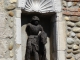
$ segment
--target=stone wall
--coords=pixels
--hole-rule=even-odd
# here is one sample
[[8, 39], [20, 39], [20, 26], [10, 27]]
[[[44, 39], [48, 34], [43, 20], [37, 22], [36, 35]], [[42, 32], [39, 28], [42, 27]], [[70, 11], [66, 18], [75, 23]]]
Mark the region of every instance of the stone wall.
[[15, 53], [16, 55], [15, 51], [16, 47], [14, 46], [16, 45], [15, 40], [15, 24], [14, 26], [15, 19], [14, 21], [15, 15], [15, 9], [16, 11], [15, 7], [16, 9], [16, 4], [17, 0], [0, 0], [0, 60], [15, 60]]
[[67, 34], [67, 42], [66, 55], [66, 60], [80, 60], [80, 0], [63, 0], [62, 2], [63, 8], [62, 9], [63, 15], [63, 19], [66, 20]]

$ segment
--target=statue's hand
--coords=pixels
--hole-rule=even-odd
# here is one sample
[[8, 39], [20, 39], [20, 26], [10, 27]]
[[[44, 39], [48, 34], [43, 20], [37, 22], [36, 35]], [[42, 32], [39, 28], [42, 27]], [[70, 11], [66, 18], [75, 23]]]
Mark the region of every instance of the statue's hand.
[[41, 33], [41, 31], [39, 31], [38, 35], [42, 34]]

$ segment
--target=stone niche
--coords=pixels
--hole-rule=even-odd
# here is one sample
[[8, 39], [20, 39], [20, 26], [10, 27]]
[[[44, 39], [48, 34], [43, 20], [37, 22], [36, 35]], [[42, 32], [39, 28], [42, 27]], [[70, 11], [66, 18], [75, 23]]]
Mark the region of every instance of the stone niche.
[[21, 36], [22, 40], [22, 56], [23, 60], [25, 60], [25, 56], [26, 52], [25, 54], [26, 48], [26, 44], [28, 36], [27, 35], [25, 30], [27, 25], [27, 22], [28, 24], [31, 20], [32, 16], [38, 16], [40, 19], [40, 23], [42, 26], [44, 30], [47, 34], [48, 35], [47, 40], [47, 44], [45, 45], [46, 47], [46, 56], [48, 60], [56, 60], [57, 55], [55, 54], [57, 54], [56, 50], [57, 52], [56, 48], [57, 50], [56, 42], [56, 38], [55, 33], [56, 35], [56, 31], [55, 28], [56, 30], [56, 25], [54, 24], [56, 16], [56, 14], [54, 13], [47, 13], [43, 14], [39, 13], [29, 13], [22, 11], [21, 18], [21, 34], [22, 38]]
[[[64, 58], [65, 55], [62, 47], [64, 46], [63, 44], [63, 46], [60, 44], [64, 42], [63, 40], [62, 42], [60, 41], [65, 39], [61, 37], [63, 36], [62, 35], [58, 36], [60, 35], [58, 34], [62, 34], [62, 30], [57, 31], [56, 29], [58, 29], [60, 27], [62, 27], [61, 29], [63, 29], [63, 32], [66, 31], [62, 28], [65, 28], [61, 26], [65, 26], [63, 25], [58, 25], [61, 24], [65, 24], [57, 21], [60, 21], [62, 19], [61, 10], [61, 0], [18, 0], [18, 8], [21, 8], [21, 12], [22, 11], [20, 20], [21, 20], [21, 46], [22, 46], [21, 49], [23, 51], [17, 53], [20, 53], [22, 56], [21, 55], [22, 59], [21, 60], [25, 60], [25, 56], [26, 52], [25, 54], [26, 46], [26, 44], [28, 36], [27, 35], [25, 31], [27, 24], [28, 23], [29, 23], [33, 15], [34, 17], [35, 15], [39, 17], [40, 19], [40, 23], [44, 29], [44, 30], [47, 34], [48, 35], [47, 39], [46, 50], [46, 54], [47, 60], [65, 60], [65, 56]], [[19, 58], [19, 57], [18, 55], [17, 58]], [[63, 54], [59, 54], [62, 53], [63, 52]], [[20, 22], [19, 20], [16, 21], [19, 21]], [[19, 60], [21, 59], [17, 59]], [[20, 24], [19, 25], [20, 27]], [[62, 48], [62, 51], [61, 49]]]

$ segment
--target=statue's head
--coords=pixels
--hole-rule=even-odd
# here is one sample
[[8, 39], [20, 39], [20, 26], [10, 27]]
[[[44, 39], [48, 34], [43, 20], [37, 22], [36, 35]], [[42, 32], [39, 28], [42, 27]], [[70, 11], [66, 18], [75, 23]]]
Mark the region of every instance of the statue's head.
[[33, 15], [32, 20], [36, 21], [34, 20], [40, 21], [39, 17], [35, 16], [34, 17]]
[[32, 21], [30, 22], [32, 22], [36, 25], [38, 25], [40, 20], [37, 16], [33, 16], [32, 19]]

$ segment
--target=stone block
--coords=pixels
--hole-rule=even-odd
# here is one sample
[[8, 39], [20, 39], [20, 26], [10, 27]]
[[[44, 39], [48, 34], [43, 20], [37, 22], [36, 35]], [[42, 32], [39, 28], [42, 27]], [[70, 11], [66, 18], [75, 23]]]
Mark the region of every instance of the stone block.
[[16, 10], [16, 17], [19, 18], [21, 17], [21, 10]]
[[64, 10], [63, 15], [74, 16], [80, 16], [80, 12], [73, 12], [65, 11]]
[[76, 25], [72, 22], [69, 21], [68, 20], [67, 25], [71, 27], [75, 26]]
[[73, 38], [67, 38], [67, 44], [71, 45], [71, 44], [75, 43], [74, 42]]
[[66, 27], [65, 23], [66, 25], [65, 21], [59, 21], [57, 24], [58, 29], [57, 27], [58, 32], [57, 30], [57, 32], [58, 36], [56, 37], [58, 37], [56, 43], [57, 41], [57, 49], [60, 50], [65, 50], [66, 48], [66, 39], [67, 35], [66, 31]]
[[65, 51], [58, 51], [57, 54], [58, 52], [57, 56], [58, 54], [57, 59], [58, 60], [66, 60], [65, 55]]
[[80, 8], [76, 8], [70, 7], [72, 8], [63, 8], [64, 11], [69, 11], [74, 12], [78, 12]]
[[80, 22], [77, 22], [76, 25], [78, 27], [80, 27]]
[[6, 10], [12, 10], [16, 8], [16, 5], [14, 4], [9, 4], [6, 8]]
[[63, 6], [66, 7], [67, 6], [67, 2], [66, 1], [62, 1]]
[[78, 22], [79, 21], [77, 16], [73, 16], [69, 18], [71, 19], [69, 20], [76, 22]]
[[14, 16], [14, 12], [13, 11], [9, 11], [9, 16], [13, 17]]
[[80, 32], [80, 28], [79, 27], [75, 27], [71, 30], [74, 32]]
[[66, 57], [67, 59], [71, 59], [72, 58], [72, 54], [67, 54]]
[[73, 6], [76, 6], [77, 4], [77, 2], [73, 2]]
[[13, 51], [11, 49], [10, 54], [11, 59], [14, 55]]
[[71, 60], [75, 60], [74, 56], [73, 58], [72, 56]]
[[73, 48], [74, 50], [78, 50], [79, 48], [79, 46], [75, 44], [74, 43]]
[[80, 37], [80, 33], [77, 33], [76, 35], [79, 39]]
[[68, 2], [68, 7], [71, 7], [72, 6], [72, 2]]
[[16, 3], [18, 1], [16, 0], [10, 0], [10, 3]]
[[70, 19], [70, 17], [66, 16], [63, 18], [67, 21], [71, 20]]
[[79, 2], [80, 0], [67, 0], [65, 1], [69, 1], [72, 2], [70, 1], [75, 2]]

